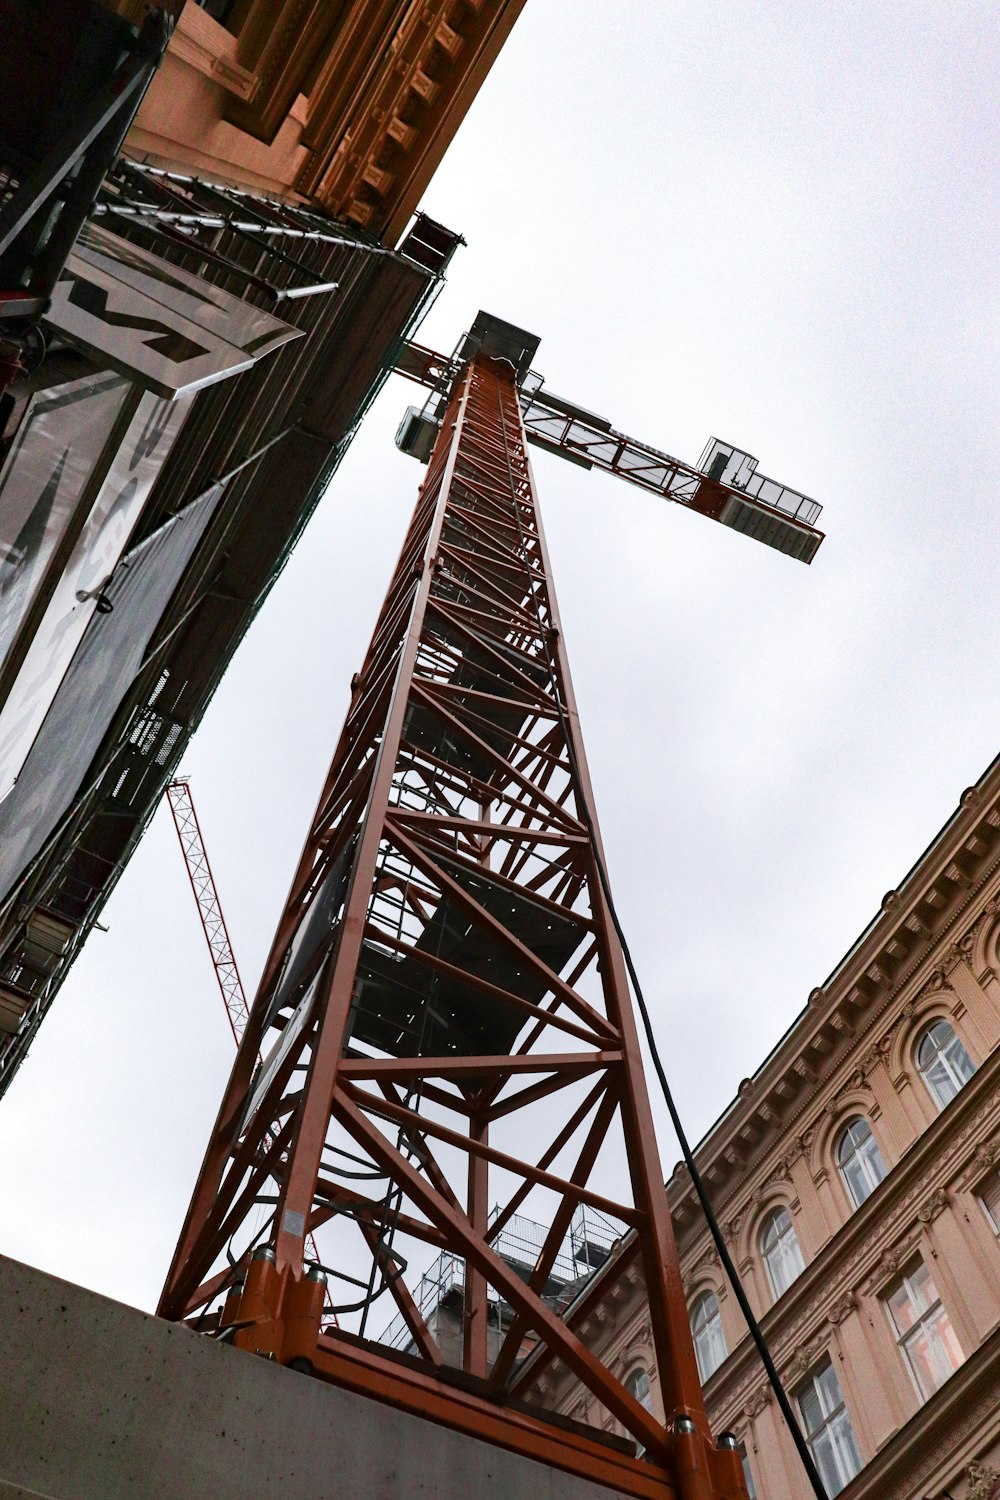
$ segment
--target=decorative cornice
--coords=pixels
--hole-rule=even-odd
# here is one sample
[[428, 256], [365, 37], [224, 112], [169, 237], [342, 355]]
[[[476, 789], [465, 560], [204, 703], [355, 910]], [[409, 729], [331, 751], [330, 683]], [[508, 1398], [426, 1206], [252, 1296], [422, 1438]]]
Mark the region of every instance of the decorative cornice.
[[968, 1467], [964, 1476], [967, 1483], [966, 1500], [995, 1500], [1000, 1483], [1000, 1469], [974, 1460]]
[[847, 1290], [828, 1307], [827, 1315], [829, 1322], [836, 1326], [843, 1322], [855, 1308], [857, 1299], [853, 1290]]
[[943, 1187], [939, 1187], [930, 1196], [917, 1214], [918, 1221], [923, 1224], [928, 1224], [941, 1214], [949, 1205], [948, 1193]]
[[[971, 897], [961, 912], [957, 910], [907, 976], [902, 977], [885, 1004], [831, 1068], [825, 1082], [833, 1083], [839, 1070], [846, 1066], [851, 1070], [839, 1085], [838, 1094], [849, 1088], [852, 1075], [858, 1073], [865, 1082], [879, 1063], [887, 1058], [896, 1032], [915, 1016], [918, 998], [929, 990], [944, 990], [952, 965], [939, 952], [943, 933], [966, 913]], [[816, 1091], [784, 1120], [785, 1150], [775, 1160], [775, 1165], [790, 1159], [789, 1148], [809, 1150], [817, 1124], [833, 1105], [833, 1098], [817, 1103]], [[744, 1171], [730, 1196], [718, 1200], [715, 1212], [735, 1218], [746, 1212], [746, 1200], [733, 1212], [740, 1200], [772, 1184], [776, 1178], [773, 1166], [764, 1177], [756, 1177], [761, 1168], [766, 1168], [777, 1143], [773, 1136], [759, 1146], [755, 1167]], [[978, 935], [1000, 910], [1000, 900], [994, 895], [985, 901], [966, 929], [952, 946], [967, 963]], [[731, 1120], [725, 1118], [718, 1129], [718, 1148], [711, 1156], [704, 1148], [699, 1152], [703, 1169], [723, 1154], [737, 1125], [738, 1104]], [[692, 1193], [688, 1173], [678, 1174], [676, 1170], [667, 1185], [673, 1214]], [[881, 1025], [914, 974], [921, 969], [925, 970], [920, 983], [886, 1026]], [[994, 875], [1000, 874], [1000, 858], [980, 884], [978, 895], [982, 896]], [[764, 1090], [760, 1080], [744, 1080], [751, 1084], [758, 1099]], [[811, 1109], [816, 1114], [804, 1129], [795, 1130], [796, 1124], [808, 1117]], [[809, 1024], [809, 1013], [801, 1019], [803, 1027]]]
[[769, 1384], [763, 1383], [757, 1387], [745, 1403], [743, 1407], [743, 1415], [748, 1419], [752, 1420], [761, 1413], [772, 1400], [772, 1391]]
[[394, 64], [359, 82], [346, 117], [343, 102], [343, 60], [339, 54], [325, 64], [310, 95], [310, 116], [302, 142], [311, 152], [296, 181], [296, 187], [335, 215], [392, 238], [391, 223], [408, 217], [417, 204], [423, 188], [526, 0], [428, 0], [427, 5], [407, 7], [390, 42]]
[[808, 1344], [800, 1345], [785, 1366], [785, 1377], [792, 1382], [799, 1382], [806, 1374], [820, 1359], [826, 1349], [826, 1340], [821, 1336], [814, 1339]]
[[[860, 1288], [867, 1294], [885, 1284], [917, 1249], [921, 1228], [947, 1206], [946, 1186], [968, 1171], [978, 1141], [985, 1132], [992, 1136], [1000, 1129], [1000, 1053], [999, 1049], [920, 1139], [880, 1188], [823, 1248], [778, 1303], [766, 1312], [760, 1322], [780, 1368], [794, 1351], [817, 1337], [836, 1306]], [[756, 1352], [746, 1336], [712, 1378], [711, 1413], [715, 1426], [731, 1424], [736, 1418], [749, 1391], [758, 1378]]]
[[1000, 1138], [981, 1144], [977, 1149], [969, 1165], [958, 1184], [961, 1189], [966, 1190], [976, 1185], [989, 1171], [995, 1167], [1000, 1156]]
[[916, 1255], [920, 1241], [920, 1230], [912, 1229], [909, 1233], [885, 1250], [862, 1289], [865, 1295], [876, 1294], [885, 1289], [889, 1282], [897, 1276], [903, 1266]]

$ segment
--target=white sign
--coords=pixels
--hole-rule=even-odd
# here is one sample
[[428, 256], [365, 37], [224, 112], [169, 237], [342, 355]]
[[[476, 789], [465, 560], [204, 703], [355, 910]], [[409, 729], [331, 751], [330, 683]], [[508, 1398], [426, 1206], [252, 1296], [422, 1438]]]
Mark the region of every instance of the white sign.
[[79, 260], [115, 276], [121, 282], [160, 301], [192, 322], [245, 353], [259, 359], [289, 341], [304, 336], [303, 330], [288, 324], [178, 266], [152, 254], [131, 242], [118, 237], [97, 223], [87, 222], [72, 252]]

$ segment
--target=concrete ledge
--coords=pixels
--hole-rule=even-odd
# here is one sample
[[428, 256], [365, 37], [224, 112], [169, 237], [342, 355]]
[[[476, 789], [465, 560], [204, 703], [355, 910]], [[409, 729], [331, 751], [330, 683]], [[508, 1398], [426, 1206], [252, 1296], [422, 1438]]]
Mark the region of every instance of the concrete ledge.
[[620, 1494], [230, 1348], [0, 1256], [0, 1500], [203, 1500], [452, 1500], [626, 1500]]

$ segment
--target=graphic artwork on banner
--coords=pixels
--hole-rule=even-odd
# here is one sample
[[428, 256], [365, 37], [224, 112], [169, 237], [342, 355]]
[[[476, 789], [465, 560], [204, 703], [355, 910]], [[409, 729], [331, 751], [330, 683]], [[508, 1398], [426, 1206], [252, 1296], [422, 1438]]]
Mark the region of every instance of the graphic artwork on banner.
[[106, 588], [112, 611], [92, 614], [78, 648], [62, 680], [14, 788], [0, 804], [0, 901], [43, 846], [81, 791], [111, 725], [145, 657], [149, 643], [214, 512], [224, 488], [216, 485], [127, 555], [128, 566], [119, 567]]
[[10, 791], [93, 613], [110, 603], [103, 594], [127, 544], [154, 481], [190, 407], [191, 397], [172, 402], [146, 391], [139, 399], [136, 410], [37, 630], [0, 715], [0, 798]]
[[132, 387], [117, 373], [103, 372], [37, 394], [31, 397], [0, 476], [0, 671], [7, 660], [19, 630], [40, 589], [53, 556], [71, 524], [88, 481], [95, 472], [117, 418]]
[[47, 322], [115, 367], [129, 373], [144, 386], [168, 398], [185, 395], [249, 369], [258, 360], [291, 339], [302, 337], [304, 332], [97, 226], [89, 225], [80, 237], [53, 292]]
[[129, 241], [122, 239], [95, 222], [85, 224], [73, 252], [82, 261], [116, 276], [119, 281], [149, 295], [237, 349], [258, 359], [272, 352], [290, 340], [303, 337], [304, 332], [179, 266], [163, 260]]

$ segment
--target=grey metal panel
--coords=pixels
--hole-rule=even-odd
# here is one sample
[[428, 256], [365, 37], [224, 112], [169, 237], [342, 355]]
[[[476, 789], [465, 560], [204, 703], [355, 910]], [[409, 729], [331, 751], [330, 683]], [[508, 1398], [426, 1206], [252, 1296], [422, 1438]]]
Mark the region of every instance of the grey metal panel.
[[4, 661], [20, 626], [40, 588], [50, 562], [73, 519], [78, 502], [99, 461], [106, 442], [132, 385], [114, 372], [102, 372], [32, 395], [0, 475], [0, 666]]
[[0, 801], [7, 794], [19, 774], [29, 750], [91, 617], [102, 605], [104, 592], [146, 502], [152, 485], [185, 419], [192, 397], [169, 401], [150, 392], [137, 392], [137, 407], [116, 451], [104, 457], [108, 465], [81, 532], [63, 568], [0, 713]]

